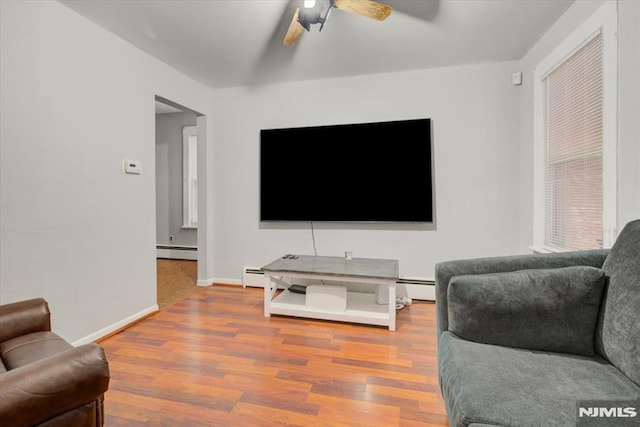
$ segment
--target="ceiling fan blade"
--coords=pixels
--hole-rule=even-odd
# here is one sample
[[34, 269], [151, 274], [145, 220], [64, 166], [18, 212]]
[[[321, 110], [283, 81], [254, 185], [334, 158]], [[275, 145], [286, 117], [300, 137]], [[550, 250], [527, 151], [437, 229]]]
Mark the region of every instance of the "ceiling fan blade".
[[286, 34], [283, 40], [283, 45], [289, 45], [297, 42], [302, 35], [304, 31], [304, 27], [298, 22], [298, 18], [300, 9], [298, 8], [295, 12]]
[[392, 12], [392, 7], [388, 5], [369, 0], [332, 0], [335, 7], [344, 11], [375, 19], [381, 21], [385, 20]]

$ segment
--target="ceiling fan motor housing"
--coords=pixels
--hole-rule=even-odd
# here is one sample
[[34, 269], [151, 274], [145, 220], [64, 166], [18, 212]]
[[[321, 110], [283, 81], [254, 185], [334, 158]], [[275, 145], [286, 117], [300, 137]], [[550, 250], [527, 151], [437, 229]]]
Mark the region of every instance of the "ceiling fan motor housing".
[[[318, 0], [313, 7], [309, 8], [301, 8], [299, 12], [298, 21], [307, 31], [310, 31], [310, 26], [314, 24], [321, 24], [325, 22], [326, 14], [323, 16], [322, 12], [325, 8], [324, 2]], [[332, 6], [332, 2], [329, 3], [329, 8]]]
[[298, 7], [295, 12], [283, 41], [284, 46], [297, 42], [305, 30], [309, 31], [312, 24], [321, 24], [319, 30], [321, 32], [328, 19], [331, 9], [336, 8], [351, 13], [382, 21], [386, 19], [392, 12], [392, 6], [372, 0], [304, 0], [302, 7]]

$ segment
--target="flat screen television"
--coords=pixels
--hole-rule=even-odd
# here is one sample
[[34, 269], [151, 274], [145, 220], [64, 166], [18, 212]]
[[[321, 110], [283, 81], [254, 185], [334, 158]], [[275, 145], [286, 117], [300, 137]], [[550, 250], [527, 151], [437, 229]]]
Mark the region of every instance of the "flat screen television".
[[260, 130], [260, 221], [266, 221], [427, 223], [433, 221], [431, 137], [431, 119], [415, 119], [411, 120]]

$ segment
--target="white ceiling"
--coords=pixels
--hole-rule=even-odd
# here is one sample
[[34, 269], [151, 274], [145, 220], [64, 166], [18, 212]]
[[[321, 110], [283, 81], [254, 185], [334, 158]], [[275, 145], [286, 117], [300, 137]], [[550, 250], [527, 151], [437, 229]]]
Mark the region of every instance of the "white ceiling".
[[393, 6], [394, 12], [387, 20], [380, 22], [334, 9], [321, 33], [315, 25], [296, 45], [285, 46], [281, 43], [298, 0], [135, 0], [60, 0], [63, 4], [194, 79], [215, 88], [410, 70], [472, 63], [520, 59], [565, 10], [573, 0], [380, 0]]
[[155, 103], [155, 110], [156, 114], [166, 114], [177, 113], [181, 113], [184, 111], [174, 107], [156, 100]]

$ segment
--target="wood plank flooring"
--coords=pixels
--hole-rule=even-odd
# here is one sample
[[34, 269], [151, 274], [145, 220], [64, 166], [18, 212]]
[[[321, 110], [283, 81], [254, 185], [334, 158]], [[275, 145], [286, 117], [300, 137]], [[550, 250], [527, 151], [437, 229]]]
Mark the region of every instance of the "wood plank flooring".
[[178, 302], [202, 289], [203, 288], [197, 286], [197, 261], [188, 260], [157, 259], [156, 263], [157, 269], [157, 300], [159, 308], [163, 308]]
[[448, 426], [438, 384], [436, 357], [435, 304], [417, 301], [398, 312], [396, 333], [382, 327], [275, 316], [268, 318], [263, 317], [263, 289], [214, 284], [99, 343], [107, 353], [111, 374], [110, 388], [105, 397], [105, 426], [114, 426]]

